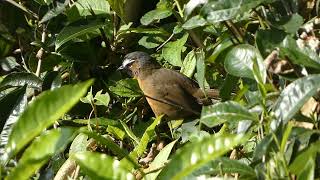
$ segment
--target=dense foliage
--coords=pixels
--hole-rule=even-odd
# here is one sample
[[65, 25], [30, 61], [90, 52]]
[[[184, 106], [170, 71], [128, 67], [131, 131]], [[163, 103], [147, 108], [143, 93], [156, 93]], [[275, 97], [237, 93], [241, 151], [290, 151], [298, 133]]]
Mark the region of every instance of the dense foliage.
[[[65, 179], [69, 176], [74, 179], [192, 179], [199, 178], [280, 179], [320, 179], [319, 102], [320, 77], [319, 36], [320, 18], [317, 18], [320, 0], [160, 0], [156, 1], [128, 0], [1, 0], [0, 5], [0, 113], [1, 140], [0, 153], [1, 160], [0, 179]], [[220, 98], [211, 105], [202, 107], [201, 116], [196, 119], [165, 121], [163, 116], [155, 118], [135, 80], [117, 70], [126, 54], [135, 50], [146, 51], [164, 67], [174, 69], [197, 81], [201, 89], [214, 88], [220, 90]]]

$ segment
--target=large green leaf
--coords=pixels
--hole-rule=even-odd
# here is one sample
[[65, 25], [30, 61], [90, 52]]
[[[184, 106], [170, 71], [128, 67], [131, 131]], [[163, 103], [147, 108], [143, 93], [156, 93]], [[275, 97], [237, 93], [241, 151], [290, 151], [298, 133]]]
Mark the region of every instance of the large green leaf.
[[309, 75], [309, 76], [301, 78], [293, 82], [286, 87], [281, 93], [274, 107], [275, 120], [272, 122], [271, 126], [274, 130], [281, 122], [285, 124], [286, 124], [312, 96], [316, 94], [320, 87], [320, 75]]
[[[255, 80], [260, 83], [264, 83], [266, 80], [267, 75], [266, 72], [266, 68], [264, 64], [263, 59], [255, 47], [252, 46], [247, 44], [242, 44], [232, 48], [228, 53], [225, 60], [224, 64], [226, 71], [232, 75], [236, 76], [249, 78], [253, 79], [257, 79]], [[254, 65], [257, 65], [258, 69], [258, 72], [254, 73]]]
[[92, 84], [93, 81], [89, 81], [81, 83], [74, 85], [68, 85], [52, 91], [48, 91], [44, 92], [35, 99], [20, 116], [17, 122], [14, 126], [10, 135], [8, 143], [6, 147], [5, 152], [4, 160], [7, 160], [17, 153], [35, 137], [39, 134], [46, 128], [53, 124], [57, 120], [65, 113], [69, 111], [79, 100], [86, 92], [88, 87]]
[[112, 92], [120, 96], [125, 97], [139, 97], [143, 95], [143, 93], [139, 87], [137, 80], [133, 79], [124, 79], [117, 82], [116, 81], [116, 86], [112, 86], [108, 89]]
[[207, 106], [203, 107], [200, 121], [206, 125], [210, 127], [212, 127], [223, 123], [227, 121], [241, 121], [246, 120], [257, 121], [257, 116], [249, 112], [250, 111], [243, 106], [235, 102], [231, 101], [226, 101], [228, 102], [223, 102], [215, 104], [211, 106]]
[[172, 13], [170, 6], [170, 5], [169, 1], [165, 0], [159, 0], [161, 1], [157, 4], [157, 8], [154, 10], [147, 12], [140, 20], [142, 25], [148, 25], [154, 21], [157, 20], [163, 19], [170, 16]]
[[34, 141], [26, 150], [23, 154], [16, 167], [11, 171], [9, 177], [8, 175], [8, 180], [13, 180], [18, 179], [20, 180], [25, 179], [29, 179], [29, 177], [48, 161], [50, 157], [59, 152], [63, 151], [68, 144], [74, 137], [75, 129], [67, 128], [62, 128], [60, 129], [54, 129], [46, 132]]
[[132, 173], [124, 168], [125, 167], [124, 162], [121, 162], [111, 157], [104, 154], [95, 153], [91, 152], [79, 152], [81, 153], [76, 153], [71, 155], [71, 158], [76, 160], [76, 161], [80, 166], [84, 173], [85, 173], [90, 177], [93, 179], [105, 180], [116, 179], [134, 179], [134, 177]]
[[188, 34], [185, 34], [182, 38], [177, 40], [173, 42], [170, 42], [165, 45], [162, 50], [162, 55], [166, 61], [175, 66], [182, 66], [181, 56], [181, 52], [185, 51], [184, 50], [184, 45], [187, 41], [188, 37]]
[[228, 20], [233, 18], [255, 7], [264, 2], [270, 2], [273, 0], [209, 0], [209, 2], [205, 4], [201, 10], [201, 15], [205, 17], [207, 21], [211, 23], [215, 23]]
[[75, 38], [86, 34], [93, 33], [97, 33], [97, 30], [100, 28], [104, 27], [106, 24], [106, 22], [99, 20], [95, 20], [97, 21], [91, 21], [88, 23], [83, 23], [82, 25], [76, 24], [74, 24], [67, 26], [61, 30], [61, 31], [58, 35], [55, 42], [55, 46], [56, 50], [58, 49], [64, 44], [71, 40], [75, 39]]
[[18, 87], [26, 85], [28, 85], [28, 87], [35, 88], [39, 90], [41, 89], [42, 84], [42, 80], [32, 73], [27, 73], [21, 72], [19, 73], [12, 73], [8, 75], [1, 81], [0, 86], [0, 90], [5, 89], [11, 87]]
[[243, 134], [233, 135], [225, 135], [217, 134], [204, 139], [200, 141], [188, 144], [180, 149], [176, 154], [172, 156], [172, 160], [163, 169], [159, 175], [158, 180], [165, 180], [170, 179], [172, 180], [181, 179], [191, 173], [195, 170], [201, 167], [210, 161], [215, 159], [221, 156], [227, 152], [232, 148], [242, 143], [248, 139]]

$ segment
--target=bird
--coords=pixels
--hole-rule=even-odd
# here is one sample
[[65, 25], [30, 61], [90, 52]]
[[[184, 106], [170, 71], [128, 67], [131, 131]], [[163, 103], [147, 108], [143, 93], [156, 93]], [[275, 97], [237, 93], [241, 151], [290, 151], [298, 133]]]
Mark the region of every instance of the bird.
[[174, 70], [165, 68], [156, 62], [152, 60], [151, 56], [147, 53], [139, 51], [129, 53], [125, 56], [121, 66], [117, 69], [127, 71], [127, 73], [138, 81], [139, 86], [147, 100], [147, 101], [156, 117], [164, 115], [170, 119], [181, 119], [200, 115], [202, 107], [206, 101], [208, 97], [219, 97], [219, 91], [214, 89], [207, 90], [204, 92], [194, 80]]

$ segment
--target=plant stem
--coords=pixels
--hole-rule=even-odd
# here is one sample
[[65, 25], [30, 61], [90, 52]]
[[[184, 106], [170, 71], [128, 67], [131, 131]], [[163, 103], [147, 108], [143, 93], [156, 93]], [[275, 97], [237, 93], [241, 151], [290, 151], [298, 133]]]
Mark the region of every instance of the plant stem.
[[[38, 58], [38, 62], [37, 66], [36, 75], [37, 76], [39, 77], [40, 75], [42, 62], [44, 51], [43, 47], [41, 47], [37, 53], [36, 56]], [[41, 38], [41, 42], [43, 43], [45, 42], [46, 34], [46, 29], [43, 25], [43, 30]]]
[[182, 8], [181, 7], [178, 1], [179, 0], [174, 0], [179, 12], [180, 17], [183, 18], [184, 17]]

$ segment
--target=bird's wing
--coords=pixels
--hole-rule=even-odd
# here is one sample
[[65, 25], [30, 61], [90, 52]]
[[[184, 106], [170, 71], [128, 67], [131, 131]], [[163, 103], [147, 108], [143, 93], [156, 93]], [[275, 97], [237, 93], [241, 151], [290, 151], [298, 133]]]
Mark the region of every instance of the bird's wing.
[[157, 87], [156, 91], [158, 92], [159, 98], [162, 98], [172, 103], [177, 104], [183, 107], [184, 108], [193, 109], [197, 111], [199, 111], [199, 105], [197, 100], [193, 95], [197, 90], [198, 88], [196, 83], [190, 79], [183, 75], [179, 73], [169, 69], [161, 68], [154, 72], [152, 78], [158, 78], [154, 82], [158, 84], [153, 87]]

